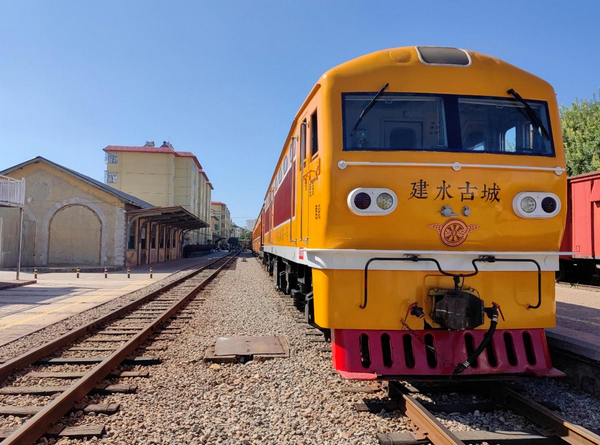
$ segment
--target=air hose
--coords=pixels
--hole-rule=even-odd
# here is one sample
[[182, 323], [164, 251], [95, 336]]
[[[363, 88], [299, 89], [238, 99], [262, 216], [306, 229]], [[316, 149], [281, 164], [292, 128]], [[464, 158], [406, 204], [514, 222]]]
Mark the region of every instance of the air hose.
[[469, 355], [466, 361], [457, 365], [453, 371], [452, 376], [458, 375], [475, 363], [479, 356], [489, 344], [497, 327], [498, 321], [498, 305], [494, 304], [489, 308], [485, 308], [486, 313], [491, 320], [490, 326], [479, 346]]

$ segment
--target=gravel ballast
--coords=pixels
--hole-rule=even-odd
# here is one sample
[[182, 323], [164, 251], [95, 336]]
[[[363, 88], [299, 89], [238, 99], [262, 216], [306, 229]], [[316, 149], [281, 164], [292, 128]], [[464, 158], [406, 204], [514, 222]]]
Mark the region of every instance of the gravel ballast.
[[[138, 385], [138, 394], [93, 395], [87, 398], [88, 403], [120, 403], [121, 410], [113, 416], [72, 413], [65, 425], [94, 424], [106, 425], [106, 437], [90, 439], [89, 443], [120, 444], [378, 444], [376, 434], [407, 431], [415, 426], [398, 411], [373, 413], [355, 411], [354, 404], [368, 399], [385, 400], [388, 393], [375, 383], [345, 381], [332, 369], [330, 353], [318, 351], [326, 344], [308, 341], [319, 337], [308, 335], [309, 326], [296, 321], [299, 313], [290, 306], [291, 299], [278, 292], [258, 261], [249, 259], [245, 261], [237, 260], [234, 267], [225, 271], [198, 296], [205, 301], [198, 305], [192, 318], [174, 322], [182, 329], [174, 341], [148, 343], [168, 346], [167, 350], [151, 352], [164, 362], [156, 366], [127, 368], [150, 371], [150, 377], [112, 379], [109, 383], [132, 383]], [[216, 364], [203, 361], [205, 349], [214, 344], [217, 337], [254, 336], [285, 336], [290, 348], [290, 357], [267, 360]], [[600, 412], [600, 403], [594, 398], [577, 393], [559, 382], [540, 380], [523, 385], [527, 392], [543, 396], [536, 400], [558, 400], [569, 390], [571, 400], [560, 414], [575, 422], [593, 428], [596, 421], [589, 416], [589, 412]], [[500, 410], [489, 413], [439, 414], [440, 421], [453, 430], [483, 429], [498, 430], [519, 430], [529, 426], [528, 422], [510, 412]], [[43, 439], [40, 443], [81, 444], [82, 440], [58, 439]], [[346, 392], [347, 387], [364, 387], [368, 385], [375, 389], [374, 393]], [[432, 396], [438, 403], [450, 403], [452, 396]]]

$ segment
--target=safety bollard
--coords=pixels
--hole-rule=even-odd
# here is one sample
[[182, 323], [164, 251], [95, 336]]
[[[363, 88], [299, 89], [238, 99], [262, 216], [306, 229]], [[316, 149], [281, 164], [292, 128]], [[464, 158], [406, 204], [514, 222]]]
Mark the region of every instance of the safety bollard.
[[76, 270], [76, 277], [79, 278], [80, 278], [80, 270], [79, 266]]
[[127, 278], [130, 278], [130, 269], [128, 266], [127, 271]]
[[108, 272], [107, 268], [104, 269], [104, 274], [105, 278], [107, 278]]
[[34, 279], [36, 279], [37, 281], [38, 275], [38, 269], [36, 268], [34, 268]]
[[152, 280], [153, 276], [153, 270], [154, 269], [150, 268], [150, 277]]

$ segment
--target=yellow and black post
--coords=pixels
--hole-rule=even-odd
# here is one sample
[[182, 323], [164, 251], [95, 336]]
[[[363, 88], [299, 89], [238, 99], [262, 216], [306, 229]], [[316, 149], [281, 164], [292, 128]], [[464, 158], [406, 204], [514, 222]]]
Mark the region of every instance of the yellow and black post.
[[36, 279], [37, 281], [38, 275], [38, 269], [36, 268], [34, 268], [34, 279]]
[[154, 269], [150, 268], [150, 277], [152, 280], [153, 276], [153, 270]]
[[127, 270], [127, 278], [130, 278], [130, 267], [128, 267]]
[[79, 278], [80, 278], [80, 269], [81, 268], [77, 267], [76, 272], [76, 277]]
[[104, 269], [104, 274], [105, 278], [107, 278], [108, 272], [107, 268]]

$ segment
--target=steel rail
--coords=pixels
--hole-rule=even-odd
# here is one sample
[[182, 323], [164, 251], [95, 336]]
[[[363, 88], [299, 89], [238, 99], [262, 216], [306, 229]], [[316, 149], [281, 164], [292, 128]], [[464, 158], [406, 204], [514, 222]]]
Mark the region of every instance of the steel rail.
[[[138, 333], [91, 370], [87, 375], [81, 378], [66, 391], [52, 401], [3, 441], [1, 445], [30, 445], [44, 435], [50, 425], [64, 416], [75, 404], [79, 400], [87, 395], [100, 382], [114, 370], [149, 337], [153, 334], [155, 326], [168, 320], [184, 305], [217, 276], [219, 272], [237, 257], [233, 256], [184, 296], [174, 303], [165, 311], [146, 326]], [[192, 276], [204, 270], [209, 266], [227, 257], [222, 257], [193, 274]]]
[[413, 397], [405, 393], [401, 393], [402, 399], [398, 400], [404, 413], [412, 420], [426, 437], [435, 445], [464, 445], [464, 442], [460, 440], [457, 436], [437, 420], [435, 416]]
[[57, 338], [37, 348], [31, 350], [0, 365], [0, 381], [8, 377], [18, 370], [27, 367], [42, 358], [55, 352], [64, 346], [88, 334], [92, 333], [103, 325], [131, 311], [162, 293], [167, 291], [198, 274], [204, 270], [227, 256], [223, 256], [180, 278], [140, 298], [85, 325], [68, 332]]
[[496, 397], [502, 397], [506, 399], [510, 408], [540, 425], [548, 428], [554, 431], [557, 435], [561, 439], [570, 444], [600, 445], [600, 436], [585, 428], [569, 422], [543, 406], [502, 385], [497, 385], [490, 394]]

